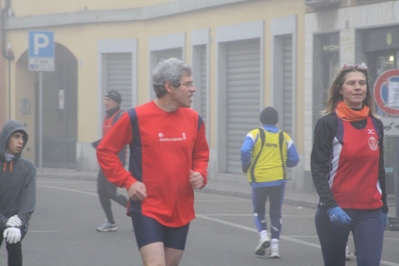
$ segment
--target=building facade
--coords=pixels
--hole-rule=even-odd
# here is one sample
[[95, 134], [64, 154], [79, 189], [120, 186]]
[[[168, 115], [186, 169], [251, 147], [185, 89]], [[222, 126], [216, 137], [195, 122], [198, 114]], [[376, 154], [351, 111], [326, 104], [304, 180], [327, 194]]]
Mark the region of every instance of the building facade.
[[372, 1], [368, 0], [360, 1], [322, 1], [307, 1], [307, 7], [305, 19], [305, 77], [304, 81], [305, 87], [305, 119], [305, 178], [306, 187], [310, 187], [311, 178], [310, 167], [310, 158], [313, 130], [326, 101], [328, 89], [338, 71], [345, 63], [356, 64], [364, 63], [368, 66], [373, 88], [373, 92], [378, 112], [384, 123], [384, 132], [385, 136], [384, 149], [385, 167], [387, 175], [387, 189], [389, 194], [395, 194], [395, 177], [399, 182], [399, 169], [397, 163], [399, 159], [399, 48], [399, 1]]
[[[98, 168], [95, 152], [89, 143], [101, 137], [101, 125], [104, 114], [103, 96], [107, 90], [118, 89], [123, 95], [122, 109], [126, 109], [156, 98], [151, 86], [151, 71], [159, 61], [171, 57], [180, 58], [193, 66], [196, 89], [193, 108], [199, 112], [206, 124], [211, 153], [209, 172], [211, 179], [246, 182], [240, 163], [240, 148], [247, 131], [260, 126], [259, 113], [265, 106], [272, 105], [279, 111], [280, 120], [278, 126], [292, 136], [301, 157], [301, 164], [289, 172], [290, 185], [298, 189], [302, 189], [304, 177], [304, 89], [303, 85], [304, 67], [304, 28], [305, 6], [303, 1], [279, 0], [170, 0], [138, 1], [72, 0], [54, 5], [52, 0], [31, 1], [27, 0], [13, 1], [6, 2], [9, 16], [4, 17], [5, 40], [12, 48], [15, 57], [8, 72], [11, 82], [11, 90], [9, 106], [12, 118], [21, 120], [26, 126], [31, 138], [25, 155], [44, 167], [69, 168], [95, 172]], [[33, 71], [28, 68], [31, 57], [29, 33], [40, 31], [54, 33], [54, 71]]]

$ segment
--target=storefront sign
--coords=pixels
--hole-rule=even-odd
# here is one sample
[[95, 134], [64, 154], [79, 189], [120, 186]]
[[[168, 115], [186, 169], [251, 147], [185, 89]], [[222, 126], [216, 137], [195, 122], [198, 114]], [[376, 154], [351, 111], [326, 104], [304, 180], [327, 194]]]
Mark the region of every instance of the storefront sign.
[[339, 50], [339, 45], [335, 45], [334, 44], [330, 45], [323, 45], [323, 51], [326, 52], [338, 52]]
[[381, 74], [377, 79], [374, 86], [374, 96], [377, 106], [384, 112], [389, 115], [394, 116], [399, 116], [399, 69], [391, 69]]

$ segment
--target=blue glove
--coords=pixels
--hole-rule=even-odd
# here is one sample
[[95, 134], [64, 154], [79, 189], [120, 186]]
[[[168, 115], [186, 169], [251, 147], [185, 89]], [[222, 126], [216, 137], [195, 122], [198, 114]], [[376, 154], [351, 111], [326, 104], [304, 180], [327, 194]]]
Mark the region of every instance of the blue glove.
[[337, 206], [327, 210], [330, 220], [331, 223], [335, 225], [341, 225], [339, 226], [349, 225], [352, 220], [345, 212], [341, 207]]
[[387, 227], [388, 220], [388, 216], [387, 213], [383, 213], [382, 215], [383, 215], [384, 229]]

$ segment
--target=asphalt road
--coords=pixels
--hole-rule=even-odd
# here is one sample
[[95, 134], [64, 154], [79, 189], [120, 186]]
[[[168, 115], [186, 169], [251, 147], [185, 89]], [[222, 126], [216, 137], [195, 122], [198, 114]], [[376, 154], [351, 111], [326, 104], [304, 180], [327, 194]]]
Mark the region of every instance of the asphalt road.
[[[36, 210], [32, 217], [29, 231], [22, 243], [23, 247], [24, 265], [29, 266], [86, 266], [90, 265], [103, 266], [109, 266], [142, 265], [129, 218], [125, 214], [125, 208], [113, 203], [114, 214], [120, 230], [110, 233], [99, 233], [94, 229], [104, 221], [104, 215], [101, 208], [96, 191], [96, 183], [92, 181], [57, 179], [40, 177], [37, 181], [37, 205]], [[197, 217], [191, 224], [185, 253], [180, 265], [185, 266], [250, 266], [263, 265], [288, 266], [318, 266], [323, 265], [320, 248], [313, 222], [314, 214], [314, 209], [284, 205], [283, 212], [283, 231], [280, 243], [280, 259], [273, 259], [266, 257], [258, 257], [252, 254], [258, 240], [258, 235], [254, 226], [251, 204], [250, 199], [210, 194], [196, 191], [196, 207]], [[398, 248], [399, 244], [399, 231], [385, 231], [384, 251], [381, 265], [399, 266]], [[3, 244], [0, 253], [0, 265], [7, 265], [7, 255]], [[357, 265], [354, 257], [347, 265]], [[351, 238], [350, 246], [353, 251], [353, 243]]]

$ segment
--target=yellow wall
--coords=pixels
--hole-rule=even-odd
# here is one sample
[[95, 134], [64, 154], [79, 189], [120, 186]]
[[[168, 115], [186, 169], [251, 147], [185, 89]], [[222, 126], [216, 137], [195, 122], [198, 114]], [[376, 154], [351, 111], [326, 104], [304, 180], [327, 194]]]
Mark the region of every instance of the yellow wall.
[[[67, 25], [63, 27], [52, 27], [36, 29], [10, 30], [7, 34], [7, 42], [11, 42], [17, 61], [28, 49], [28, 30], [45, 30], [54, 31], [55, 41], [67, 47], [76, 57], [78, 61], [78, 142], [90, 142], [97, 138], [98, 118], [98, 101], [97, 90], [98, 86], [97, 41], [107, 39], [127, 39], [136, 38], [138, 42], [138, 103], [148, 102], [149, 58], [148, 41], [150, 37], [181, 32], [186, 32], [186, 61], [190, 62], [191, 55], [190, 36], [190, 31], [205, 28], [210, 28], [210, 109], [210, 123], [208, 127], [211, 131], [210, 146], [216, 146], [216, 75], [216, 49], [215, 36], [217, 27], [258, 20], [263, 20], [265, 25], [264, 70], [264, 101], [265, 105], [271, 104], [271, 80], [272, 58], [271, 19], [280, 17], [297, 15], [297, 75], [296, 88], [297, 124], [296, 135], [298, 140], [296, 144], [299, 152], [303, 151], [303, 114], [304, 38], [304, 1], [278, 0], [272, 1], [247, 1], [237, 4], [227, 5], [145, 21], [109, 23], [96, 23], [81, 25]], [[25, 1], [12, 1], [12, 7], [17, 16], [45, 14], [77, 11], [88, 5], [89, 9], [127, 8], [145, 6], [152, 4], [171, 1], [101, 1], [97, 0], [87, 1], [58, 1], [57, 5], [50, 4], [53, 0], [39, 1], [23, 0]], [[14, 94], [14, 113], [18, 105], [18, 100]], [[16, 73], [12, 72], [14, 81]]]

